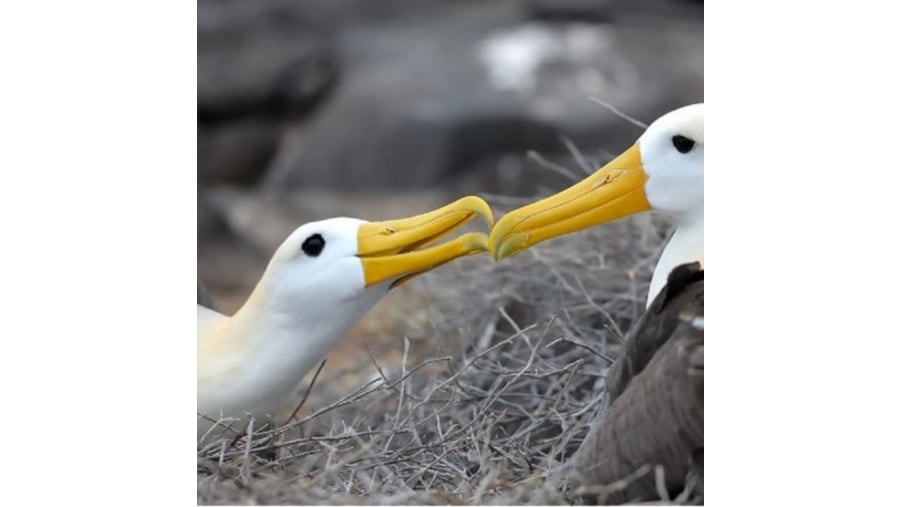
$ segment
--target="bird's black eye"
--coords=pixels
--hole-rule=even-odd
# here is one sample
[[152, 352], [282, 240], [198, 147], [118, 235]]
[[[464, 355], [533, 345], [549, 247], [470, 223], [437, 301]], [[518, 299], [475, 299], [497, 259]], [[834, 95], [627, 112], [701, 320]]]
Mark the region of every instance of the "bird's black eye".
[[675, 148], [679, 152], [683, 154], [690, 152], [696, 144], [695, 141], [684, 136], [680, 135], [676, 135], [672, 137], [672, 143]]
[[307, 256], [317, 257], [321, 253], [325, 246], [325, 239], [318, 233], [312, 235], [305, 240], [302, 245], [302, 250]]

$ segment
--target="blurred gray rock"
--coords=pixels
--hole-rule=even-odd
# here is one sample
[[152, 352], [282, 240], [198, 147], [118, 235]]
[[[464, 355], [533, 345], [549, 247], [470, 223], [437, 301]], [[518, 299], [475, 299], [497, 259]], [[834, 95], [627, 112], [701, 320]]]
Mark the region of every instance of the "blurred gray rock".
[[197, 151], [199, 180], [205, 183], [232, 183], [245, 185], [254, 183], [259, 180], [277, 148], [280, 134], [279, 125], [275, 122], [259, 119], [241, 119], [198, 127], [198, 140]]
[[703, 18], [703, 0], [524, 0], [531, 17], [535, 19], [576, 22], [580, 21], [603, 22], [642, 21], [649, 19], [664, 20], [697, 20]]
[[241, 1], [205, 1], [198, 2], [198, 171], [202, 182], [248, 185], [257, 181], [266, 171], [279, 140], [282, 124], [310, 113], [326, 96], [337, 77], [337, 67], [328, 30], [312, 19], [299, 3], [267, 0]]
[[[342, 67], [341, 79], [326, 105], [305, 123], [301, 141], [281, 148], [264, 181], [269, 187], [388, 188], [417, 188], [451, 181], [475, 166], [499, 171], [497, 161], [513, 156], [523, 163], [526, 150], [560, 153], [565, 150], [559, 136], [565, 135], [586, 151], [619, 151], [639, 134], [639, 130], [587, 98], [594, 95], [647, 122], [675, 107], [703, 99], [703, 46], [702, 19], [664, 20], [634, 16], [613, 23], [551, 22], [529, 19], [534, 13], [525, 2], [464, 2], [440, 16], [348, 23], [341, 27], [335, 41]], [[499, 179], [485, 173], [485, 182]], [[486, 191], [504, 191], [508, 189], [487, 187]], [[609, 15], [615, 20], [616, 11], [610, 7]]]
[[618, 0], [526, 0], [526, 7], [532, 19], [539, 19], [547, 21], [586, 22], [608, 22], [613, 15], [613, 11], [618, 7]]
[[198, 2], [198, 110], [201, 124], [237, 116], [299, 116], [306, 112], [322, 98], [336, 77], [337, 69], [328, 32], [312, 20], [301, 2], [269, 1], [207, 1]]
[[[198, 233], [198, 300], [202, 299], [208, 303], [214, 301], [216, 309], [230, 314], [237, 309], [256, 282], [264, 269], [269, 253], [261, 251], [243, 236], [240, 231], [231, 224], [231, 218], [214, 198], [210, 191], [201, 186], [198, 190], [197, 203]], [[203, 285], [203, 292], [199, 287]]]

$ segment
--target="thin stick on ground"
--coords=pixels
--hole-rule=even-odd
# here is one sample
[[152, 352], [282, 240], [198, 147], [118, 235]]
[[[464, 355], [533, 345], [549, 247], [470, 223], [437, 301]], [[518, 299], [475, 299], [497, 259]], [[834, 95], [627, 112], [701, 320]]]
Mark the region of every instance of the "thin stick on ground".
[[319, 375], [326, 363], [327, 358], [321, 361], [313, 377], [302, 398], [287, 420], [291, 421], [295, 420], [296, 415], [305, 403], [311, 391], [314, 386]]
[[628, 115], [621, 111], [617, 108], [609, 103], [597, 97], [593, 96], [588, 96], [589, 100], [598, 103], [612, 112], [617, 116], [628, 121], [630, 123], [643, 129], [645, 129], [649, 126], [647, 124], [636, 119]]

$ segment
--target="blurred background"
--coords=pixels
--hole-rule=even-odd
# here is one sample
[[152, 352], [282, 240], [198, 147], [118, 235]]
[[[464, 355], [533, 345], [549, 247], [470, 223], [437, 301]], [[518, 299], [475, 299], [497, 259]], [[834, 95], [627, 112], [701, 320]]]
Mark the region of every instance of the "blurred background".
[[334, 216], [385, 219], [420, 212], [467, 193], [530, 197], [563, 187], [568, 181], [527, 158], [529, 149], [574, 168], [567, 138], [594, 164], [630, 144], [641, 131], [589, 98], [594, 96], [647, 123], [676, 106], [703, 100], [703, 1], [679, 0], [199, 0], [198, 13], [198, 273], [224, 312], [236, 310], [263, 270], [271, 252], [290, 231], [304, 222]]
[[[607, 160], [633, 142], [642, 130], [590, 98], [595, 97], [646, 123], [671, 109], [703, 99], [703, 1], [689, 0], [202, 0], [198, 1], [198, 272], [220, 311], [230, 315], [240, 306], [262, 273], [272, 252], [290, 231], [305, 222], [335, 216], [351, 216], [373, 220], [395, 218], [423, 212], [470, 192], [485, 196], [498, 216], [512, 205], [565, 187], [572, 179], [535, 161], [530, 150], [577, 173]], [[382, 301], [346, 343], [351, 350], [355, 339], [415, 334], [416, 312], [428, 298], [427, 290], [415, 282]]]

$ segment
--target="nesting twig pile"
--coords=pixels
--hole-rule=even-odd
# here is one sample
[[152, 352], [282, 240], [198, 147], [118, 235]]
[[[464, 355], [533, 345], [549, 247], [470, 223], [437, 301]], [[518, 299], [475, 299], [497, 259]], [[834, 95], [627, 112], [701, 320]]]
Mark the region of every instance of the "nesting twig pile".
[[486, 255], [462, 260], [414, 282], [434, 297], [437, 317], [433, 323], [435, 339], [460, 342], [462, 354], [438, 354], [416, 364], [408, 364], [408, 355], [397, 369], [379, 368], [380, 375], [332, 404], [318, 404], [314, 384], [305, 403], [317, 409], [277, 429], [247, 427], [244, 436], [206, 444], [198, 450], [198, 499], [200, 503], [354, 503], [429, 504], [468, 503], [506, 504], [521, 503], [555, 504], [572, 502], [578, 492], [565, 461], [577, 448], [602, 404], [605, 371], [618, 353], [619, 340], [642, 311], [650, 274], [668, 226], [647, 215], [551, 241], [496, 265]]
[[[546, 242], [496, 265], [485, 256], [463, 259], [411, 283], [428, 296], [434, 340], [450, 347], [438, 347], [436, 355], [409, 365], [410, 340], [406, 337], [402, 365], [385, 369], [372, 357], [379, 375], [333, 402], [312, 384], [302, 402], [316, 408], [304, 417], [294, 417], [281, 428], [254, 428], [251, 422], [238, 437], [203, 444], [198, 450], [198, 499], [199, 503], [342, 504], [558, 504], [576, 502], [583, 490], [566, 460], [576, 451], [602, 406], [606, 370], [618, 355], [622, 337], [643, 311], [651, 271], [670, 227], [659, 218], [644, 215]], [[569, 170], [532, 153], [535, 162], [572, 180], [581, 178]], [[532, 201], [496, 197], [491, 204], [499, 216], [506, 209]], [[587, 172], [596, 165], [586, 162], [574, 145], [565, 140], [578, 165]], [[355, 379], [352, 367], [344, 373]]]

